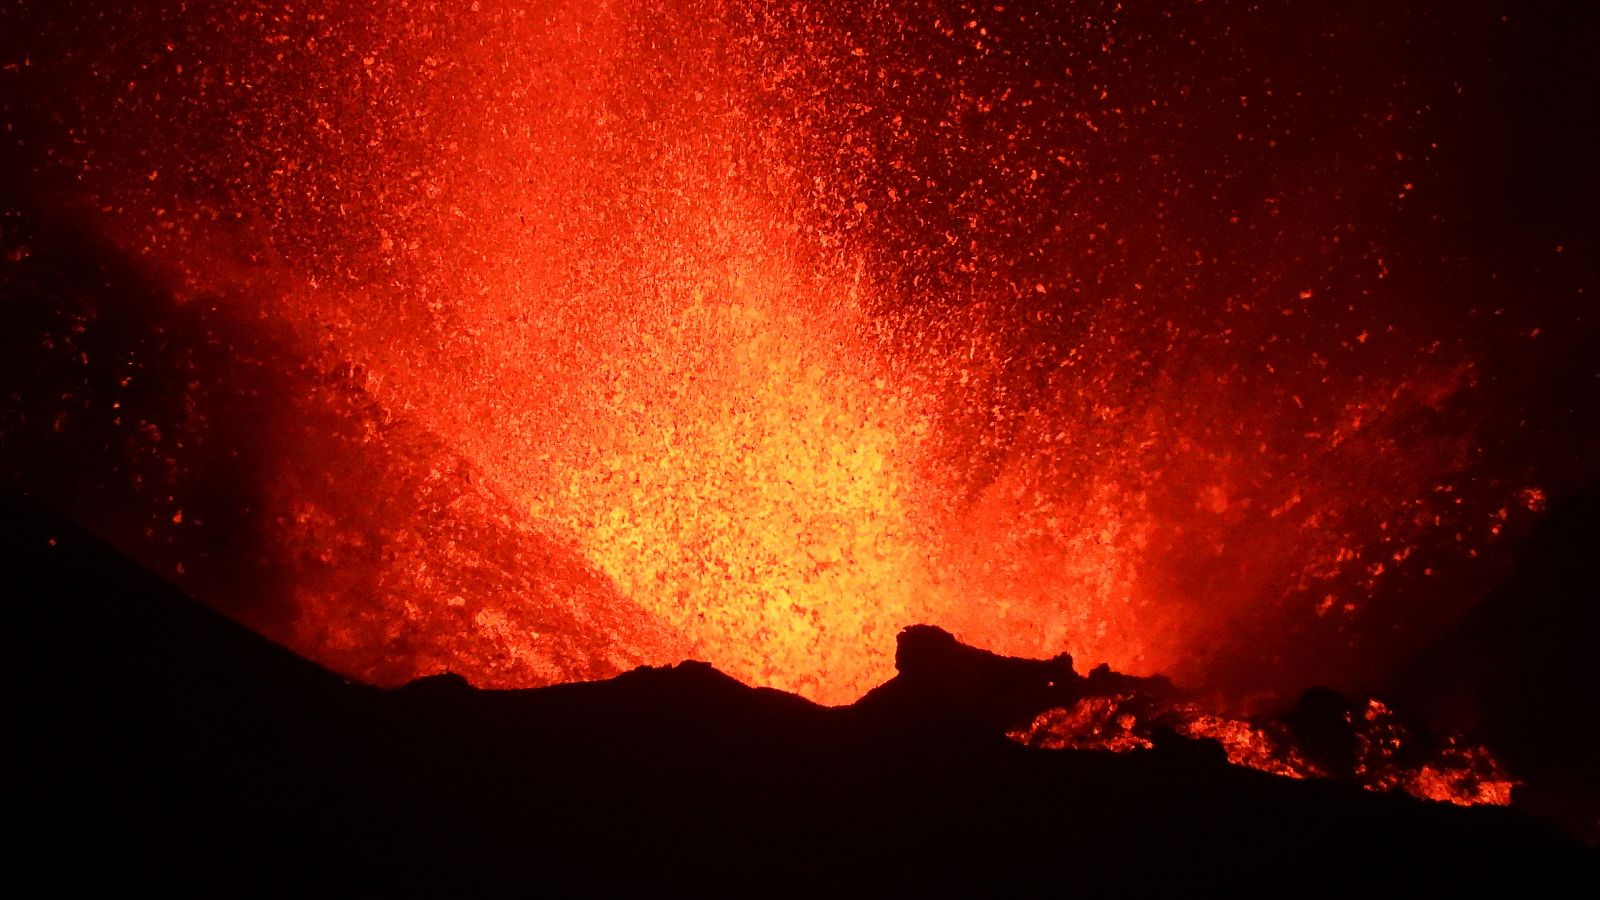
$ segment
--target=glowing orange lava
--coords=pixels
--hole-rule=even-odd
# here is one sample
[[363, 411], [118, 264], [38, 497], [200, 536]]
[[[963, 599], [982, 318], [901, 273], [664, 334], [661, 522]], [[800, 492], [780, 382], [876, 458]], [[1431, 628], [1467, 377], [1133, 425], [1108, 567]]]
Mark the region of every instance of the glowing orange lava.
[[[380, 459], [392, 497], [366, 506], [338, 486], [360, 473], [317, 472], [320, 436], [308, 425], [266, 481], [274, 544], [298, 618], [258, 624], [313, 658], [385, 683], [450, 667], [497, 686], [545, 684], [692, 653], [745, 680], [836, 703], [855, 698], [890, 674], [894, 632], [913, 621], [941, 624], [969, 642], [1020, 656], [1058, 654], [1182, 680], [1287, 684], [1350, 673], [1354, 635], [1388, 647], [1391, 621], [1465, 606], [1442, 588], [1411, 612], [1404, 595], [1497, 535], [1525, 482], [1474, 483], [1475, 421], [1462, 409], [1479, 376], [1470, 349], [1434, 337], [1430, 316], [1398, 309], [1427, 285], [1393, 286], [1402, 256], [1344, 223], [1382, 219], [1394, 198], [1386, 175], [1352, 183], [1337, 203], [1294, 202], [1328, 188], [1246, 133], [1280, 127], [1175, 78], [1145, 100], [1114, 95], [1101, 82], [1145, 83], [1118, 45], [1120, 14], [913, 10], [889, 6], [841, 16], [808, 4], [481, 1], [459, 4], [235, 4], [228, 14], [174, 11], [171, 31], [106, 28], [114, 52], [86, 67], [65, 167], [104, 226], [178, 288], [246, 332], [263, 320], [290, 332], [329, 388], [361, 397], [326, 431]], [[1274, 178], [1183, 188], [1193, 174], [1235, 171], [1205, 155], [1226, 143]], [[1387, 125], [1350, 140], [1349, 157], [1395, 164]], [[1187, 161], [1162, 141], [1201, 128]], [[1062, 50], [1031, 44], [1039, 27], [1061, 36]]]
[[[1129, 693], [1086, 696], [1072, 707], [1045, 710], [1027, 726], [1007, 733], [1012, 741], [1043, 750], [1075, 749], [1129, 752], [1154, 748], [1152, 724], [1192, 739], [1214, 741], [1232, 764], [1290, 778], [1337, 778], [1373, 791], [1403, 791], [1419, 798], [1465, 806], [1509, 805], [1516, 781], [1484, 747], [1472, 745], [1453, 735], [1430, 744], [1404, 726], [1381, 701], [1369, 700], [1360, 714], [1343, 715], [1345, 746], [1341, 740], [1302, 741], [1284, 722], [1221, 715], [1201, 710], [1190, 702], [1169, 702]], [[1328, 753], [1329, 745], [1349, 753]], [[1308, 758], [1308, 750], [1325, 758]]]

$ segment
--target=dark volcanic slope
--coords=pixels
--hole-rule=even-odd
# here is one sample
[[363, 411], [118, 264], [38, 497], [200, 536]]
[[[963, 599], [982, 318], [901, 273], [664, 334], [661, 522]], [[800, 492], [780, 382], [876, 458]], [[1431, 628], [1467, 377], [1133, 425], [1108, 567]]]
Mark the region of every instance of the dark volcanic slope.
[[1, 495], [0, 526], [15, 647], [11, 692], [20, 775], [11, 809], [24, 841], [10, 870], [15, 878], [65, 891], [93, 884], [151, 881], [235, 893], [238, 889], [457, 892], [499, 884], [525, 892], [574, 881], [595, 890], [649, 882], [764, 895], [821, 887], [951, 888], [979, 884], [1067, 894], [1101, 882], [1136, 891], [1156, 884], [1256, 893], [1363, 884], [1390, 892], [1403, 881], [1434, 889], [1453, 882], [1580, 887], [1596, 875], [1594, 856], [1510, 810], [1460, 810], [1326, 783], [1293, 782], [1227, 766], [1212, 745], [1179, 742], [1132, 754], [1033, 751], [1008, 743], [993, 725], [1010, 701], [1064, 674], [1056, 664], [1006, 661], [913, 629], [902, 646], [902, 675], [853, 707], [830, 711], [778, 692], [748, 689], [701, 663], [635, 671], [609, 681], [522, 692], [483, 692], [447, 676], [388, 692], [346, 682], [200, 607], [68, 524], [11, 495]]
[[1600, 487], [1597, 483], [1557, 504], [1523, 547], [1515, 575], [1394, 676], [1389, 690], [1396, 698], [1430, 714], [1440, 726], [1479, 734], [1528, 783], [1517, 799], [1526, 808], [1564, 822], [1569, 830], [1600, 843], [1600, 719], [1600, 681], [1594, 666], [1595, 639], [1600, 635], [1600, 569], [1594, 564], [1600, 547]]

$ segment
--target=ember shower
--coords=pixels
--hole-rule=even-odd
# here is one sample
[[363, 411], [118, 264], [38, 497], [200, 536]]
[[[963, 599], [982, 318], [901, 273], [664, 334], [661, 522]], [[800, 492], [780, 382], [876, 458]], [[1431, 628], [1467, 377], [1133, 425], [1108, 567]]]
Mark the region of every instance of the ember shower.
[[[1486, 46], [1429, 38], [1485, 10], [1402, 17], [1378, 3], [1333, 13], [1235, 3], [1055, 4], [664, 2], [320, 2], [146, 3], [137, 12], [20, 10], [33, 47], [6, 57], [23, 128], [10, 137], [66, 216], [131, 255], [174, 302], [140, 322], [158, 335], [188, 328], [218, 350], [177, 361], [164, 338], [126, 350], [126, 373], [89, 409], [80, 390], [7, 417], [7, 432], [73, 430], [86, 416], [113, 420], [133, 462], [74, 494], [80, 515], [200, 596], [337, 670], [385, 684], [452, 669], [483, 685], [531, 686], [696, 655], [747, 681], [846, 702], [891, 674], [895, 631], [925, 621], [1005, 654], [1074, 656], [1233, 694], [1367, 679], [1474, 603], [1548, 496], [1595, 473], [1581, 441], [1553, 458], [1530, 427], [1594, 333], [1578, 316], [1586, 247], [1497, 220], [1508, 97], [1477, 70]], [[227, 414], [271, 437], [253, 479], [249, 526], [220, 530], [204, 469]], [[242, 366], [284, 397], [273, 412], [215, 409], [213, 379]], [[89, 310], [44, 337], [71, 365], [119, 315]], [[273, 596], [215, 573], [218, 542], [246, 543]], [[187, 398], [142, 412], [137, 393], [154, 378]], [[26, 261], [27, 235], [8, 236], [12, 263]]]

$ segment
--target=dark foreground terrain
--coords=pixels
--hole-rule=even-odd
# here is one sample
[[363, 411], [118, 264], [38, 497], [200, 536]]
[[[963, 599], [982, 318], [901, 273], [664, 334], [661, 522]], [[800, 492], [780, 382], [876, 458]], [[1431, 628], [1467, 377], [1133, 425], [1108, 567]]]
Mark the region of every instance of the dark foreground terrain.
[[388, 692], [343, 680], [205, 609], [28, 500], [4, 492], [0, 523], [11, 625], [12, 842], [7, 880], [33, 894], [146, 884], [211, 893], [432, 893], [673, 886], [740, 895], [868, 889], [1074, 894], [1095, 885], [1142, 894], [1155, 887], [1248, 894], [1364, 889], [1380, 892], [1468, 885], [1585, 893], [1596, 880], [1596, 856], [1548, 825], [1511, 809], [1462, 809], [1325, 782], [1287, 780], [1229, 766], [1216, 745], [1175, 738], [1131, 754], [1030, 750], [1004, 739], [1003, 727], [1080, 682], [1060, 663], [1007, 660], [963, 647], [931, 628], [902, 635], [899, 676], [850, 708], [824, 709], [784, 693], [747, 688], [702, 663], [638, 670], [608, 681], [527, 691], [483, 692], [447, 675]]

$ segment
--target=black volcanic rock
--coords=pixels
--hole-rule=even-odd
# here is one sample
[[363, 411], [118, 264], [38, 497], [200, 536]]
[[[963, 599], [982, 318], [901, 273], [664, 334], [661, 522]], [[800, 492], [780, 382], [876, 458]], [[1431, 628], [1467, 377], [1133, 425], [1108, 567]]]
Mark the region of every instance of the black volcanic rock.
[[1170, 683], [1161, 678], [1136, 678], [1115, 673], [1102, 665], [1085, 678], [1074, 670], [1072, 657], [1065, 653], [1048, 660], [1010, 658], [960, 643], [952, 634], [934, 626], [916, 625], [905, 629], [897, 636], [896, 676], [859, 700], [853, 709], [868, 717], [909, 719], [993, 736], [1024, 725], [1046, 709], [1071, 705], [1086, 696], [1132, 691], [1157, 698], [1173, 693]]
[[63, 893], [151, 886], [166, 892], [464, 894], [573, 887], [591, 893], [646, 887], [741, 895], [845, 890], [1070, 892], [1099, 886], [1138, 891], [1174, 886], [1282, 893], [1312, 876], [1320, 889], [1514, 886], [1532, 890], [1594, 882], [1596, 858], [1548, 828], [1505, 809], [1458, 809], [1326, 782], [1294, 782], [1225, 765], [1207, 745], [1181, 740], [1131, 754], [1035, 751], [1008, 742], [995, 725], [1040, 699], [1084, 688], [1065, 660], [1014, 661], [966, 648], [930, 628], [907, 632], [900, 675], [853, 707], [827, 710], [781, 692], [747, 688], [701, 662], [634, 671], [607, 681], [527, 691], [481, 691], [450, 675], [386, 692], [345, 681], [196, 605], [67, 522], [0, 491], [0, 535], [15, 648], [8, 685], [21, 783], [11, 813], [21, 826], [10, 878]]
[[1358, 712], [1355, 705], [1349, 699], [1326, 687], [1316, 687], [1303, 692], [1296, 705], [1282, 717], [1297, 739], [1297, 744], [1313, 765], [1337, 778], [1349, 778], [1353, 776], [1359, 760], [1358, 738], [1351, 722]]

